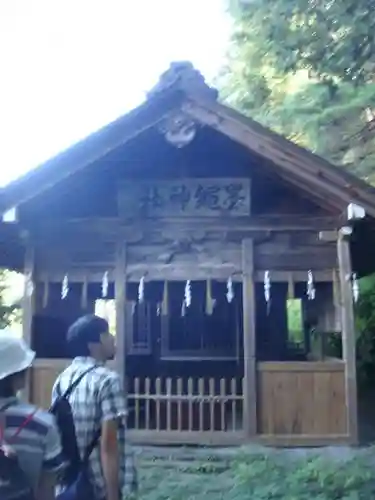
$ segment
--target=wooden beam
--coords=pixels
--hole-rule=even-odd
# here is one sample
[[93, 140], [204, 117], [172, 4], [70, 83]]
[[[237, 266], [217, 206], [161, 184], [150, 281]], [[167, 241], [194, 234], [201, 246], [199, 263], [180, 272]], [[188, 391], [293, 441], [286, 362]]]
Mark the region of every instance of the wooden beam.
[[308, 447], [337, 446], [350, 444], [350, 437], [347, 435], [334, 434], [320, 435], [296, 434], [284, 434], [276, 435], [272, 434], [270, 435], [260, 434], [257, 438], [257, 443], [264, 446], [285, 448]]
[[114, 276], [115, 290], [116, 329], [116, 354], [115, 363], [116, 369], [119, 373], [125, 388], [126, 376], [125, 372], [126, 368], [126, 336], [125, 332], [126, 318], [126, 265], [126, 243], [120, 231], [116, 247], [115, 266]]
[[[186, 279], [206, 280], [208, 278], [215, 280], [226, 282], [232, 271], [232, 268], [218, 267], [213, 266], [200, 268], [197, 266], [187, 266], [183, 267], [180, 265], [166, 265], [162, 268], [149, 264], [132, 271], [131, 266], [127, 266], [126, 281], [129, 282], [138, 283], [141, 277], [147, 274], [147, 280], [154, 281], [186, 281]], [[108, 271], [109, 282], [115, 282], [115, 270], [105, 266], [93, 268], [84, 264], [79, 267], [73, 267], [63, 271], [58, 269], [42, 270], [38, 273], [38, 281], [43, 282], [47, 280], [51, 283], [60, 283], [68, 271], [70, 283], [83, 283], [86, 278], [88, 283], [100, 283], [103, 276], [103, 272]], [[286, 271], [270, 270], [271, 282], [283, 282], [287, 283], [291, 274], [294, 282], [306, 282], [307, 271]], [[332, 282], [332, 269], [314, 270], [314, 282]], [[263, 283], [265, 270], [258, 270], [254, 272], [254, 281]], [[234, 282], [243, 282], [242, 272], [238, 269], [232, 277]]]
[[[32, 325], [35, 303], [35, 293], [34, 270], [35, 260], [34, 249], [27, 234], [25, 240], [26, 249], [25, 250], [24, 273], [24, 289], [22, 303], [22, 335], [25, 342], [31, 347], [32, 341]], [[30, 400], [32, 389], [32, 378], [29, 373], [26, 381], [26, 385], [22, 395], [26, 401]]]
[[244, 436], [242, 431], [178, 431], [158, 430], [128, 429], [127, 434], [129, 440], [132, 444], [143, 445], [152, 445], [156, 446], [165, 445], [183, 445], [216, 446], [222, 447], [227, 446], [238, 446], [244, 443]]
[[253, 438], [257, 433], [257, 387], [256, 344], [255, 315], [255, 301], [253, 243], [252, 239], [244, 239], [242, 245], [242, 261], [243, 283], [243, 315], [244, 357], [244, 376], [243, 387], [244, 407], [243, 412], [244, 430], [246, 438]]
[[345, 237], [340, 233], [337, 242], [337, 247], [341, 296], [340, 304], [342, 335], [343, 358], [345, 362], [345, 384], [346, 396], [347, 418], [348, 432], [354, 445], [358, 440], [357, 390], [356, 369], [356, 343], [352, 289], [351, 278], [352, 272], [349, 239]]
[[279, 361], [266, 361], [257, 363], [257, 369], [261, 372], [279, 372], [284, 373], [297, 372], [301, 373], [310, 372], [316, 373], [317, 372], [324, 372], [328, 373], [337, 372], [343, 372], [345, 369], [345, 364], [341, 360], [334, 359], [326, 361], [285, 361], [287, 362]]
[[[165, 445], [196, 445], [217, 446], [221, 447], [226, 446], [237, 446], [243, 444], [244, 440], [244, 434], [239, 431], [217, 431], [213, 432], [189, 431], [168, 431], [142, 430], [128, 429], [128, 435], [129, 441], [134, 445], [152, 445], [156, 446]], [[349, 436], [345, 435], [312, 435], [300, 434], [286, 435], [258, 435], [251, 441], [256, 444], [273, 447], [313, 447], [333, 445], [341, 445], [350, 444]]]
[[[332, 230], [339, 227], [339, 218], [334, 216], [316, 216], [290, 215], [270, 214], [256, 216], [227, 219], [219, 218], [215, 220], [208, 220], [200, 218], [194, 218], [187, 220], [183, 220], [176, 218], [158, 218], [158, 225], [162, 228], [168, 228], [168, 232], [186, 233], [186, 230], [196, 231], [201, 226], [203, 219], [205, 224], [204, 231], [248, 232], [251, 237], [253, 232], [317, 231]], [[129, 244], [136, 239], [138, 234], [155, 230], [155, 220], [142, 220], [142, 226], [131, 224], [125, 225], [121, 218], [113, 217], [109, 218], [83, 218], [66, 220], [59, 222], [58, 231], [56, 229], [56, 220], [48, 220], [40, 221], [34, 231], [37, 244], [41, 238], [65, 240], [71, 231], [73, 237], [90, 234], [97, 235], [104, 235], [108, 241], [114, 241], [119, 231], [122, 227]]]

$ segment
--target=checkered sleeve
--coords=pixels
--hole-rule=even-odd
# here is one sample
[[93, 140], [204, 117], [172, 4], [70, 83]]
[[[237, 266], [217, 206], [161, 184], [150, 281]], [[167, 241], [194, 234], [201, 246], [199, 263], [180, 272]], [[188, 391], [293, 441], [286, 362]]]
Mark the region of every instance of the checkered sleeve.
[[106, 421], [120, 419], [124, 419], [126, 415], [126, 405], [125, 396], [120, 377], [115, 372], [105, 379], [101, 388], [100, 395], [102, 421]]

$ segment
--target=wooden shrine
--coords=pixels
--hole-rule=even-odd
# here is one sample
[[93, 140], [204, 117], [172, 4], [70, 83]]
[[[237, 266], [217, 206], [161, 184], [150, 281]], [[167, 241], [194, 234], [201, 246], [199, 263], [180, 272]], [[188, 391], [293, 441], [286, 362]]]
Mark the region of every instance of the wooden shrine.
[[[172, 64], [142, 105], [7, 186], [0, 193], [0, 207], [4, 217], [0, 227], [0, 265], [25, 273], [23, 332], [38, 354], [27, 394], [37, 404], [48, 408], [51, 388], [57, 374], [70, 362], [65, 340], [67, 328], [78, 316], [96, 311], [109, 317], [119, 347], [114, 365], [124, 379], [129, 401], [128, 432], [134, 442], [153, 444], [195, 444], [228, 445], [257, 440], [266, 444], [291, 446], [357, 442], [357, 416], [353, 301], [357, 294], [357, 278], [375, 270], [375, 265], [368, 249], [374, 240], [375, 192], [370, 186], [218, 102], [217, 93], [189, 63]], [[298, 339], [291, 335], [288, 311], [292, 300], [300, 322]], [[342, 355], [330, 353], [326, 346], [332, 335], [342, 340]]]

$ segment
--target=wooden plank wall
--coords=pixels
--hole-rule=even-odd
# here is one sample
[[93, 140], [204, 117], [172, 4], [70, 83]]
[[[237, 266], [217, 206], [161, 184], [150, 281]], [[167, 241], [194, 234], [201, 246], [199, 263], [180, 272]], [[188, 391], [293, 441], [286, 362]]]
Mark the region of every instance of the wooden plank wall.
[[[71, 360], [65, 359], [37, 359], [34, 364], [31, 370], [31, 397], [30, 399], [32, 403], [41, 408], [48, 409], [50, 406], [52, 388], [59, 374], [63, 372], [68, 365], [70, 364]], [[114, 363], [113, 361], [108, 364], [114, 369]]]
[[48, 409], [51, 402], [51, 394], [53, 386], [57, 377], [69, 364], [69, 360], [36, 360], [35, 364], [31, 371], [31, 399], [32, 403], [41, 408]]
[[269, 440], [277, 441], [281, 437], [286, 445], [305, 441], [309, 439], [327, 441], [328, 436], [332, 440], [344, 440], [348, 436], [345, 391], [344, 363], [340, 361], [329, 361], [325, 362], [264, 362], [258, 364], [258, 433]]

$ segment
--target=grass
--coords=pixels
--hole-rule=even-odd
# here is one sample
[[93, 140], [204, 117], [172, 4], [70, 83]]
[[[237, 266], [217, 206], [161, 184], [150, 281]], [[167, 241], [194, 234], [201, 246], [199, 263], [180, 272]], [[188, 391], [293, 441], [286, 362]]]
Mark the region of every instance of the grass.
[[210, 452], [194, 454], [191, 450], [187, 455], [181, 456], [175, 453], [169, 456], [140, 456], [139, 462], [140, 488], [140, 499], [145, 500], [255, 500], [333, 500], [340, 499], [347, 500], [364, 499], [369, 500], [375, 497], [375, 487], [374, 460], [370, 461], [367, 454], [351, 460], [325, 459], [317, 457], [308, 459], [286, 458], [282, 452], [263, 454], [246, 454], [242, 452], [229, 455], [209, 455]]

